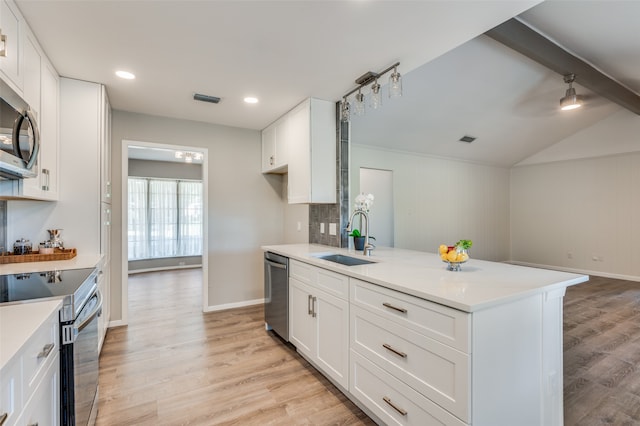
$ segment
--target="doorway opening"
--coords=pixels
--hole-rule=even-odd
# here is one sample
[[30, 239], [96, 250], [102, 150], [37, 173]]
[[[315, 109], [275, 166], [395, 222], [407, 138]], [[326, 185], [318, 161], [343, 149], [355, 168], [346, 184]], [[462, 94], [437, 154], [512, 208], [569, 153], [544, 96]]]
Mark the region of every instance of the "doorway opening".
[[375, 197], [369, 216], [369, 233], [375, 237], [375, 244], [381, 246], [390, 247], [394, 247], [394, 216], [393, 171], [360, 167], [360, 193], [371, 194]]
[[202, 312], [208, 307], [208, 249], [207, 245], [208, 213], [208, 152], [206, 148], [123, 140], [122, 161], [122, 192], [123, 196], [122, 211], [122, 322], [128, 324], [129, 275], [144, 272], [200, 268], [202, 285]]

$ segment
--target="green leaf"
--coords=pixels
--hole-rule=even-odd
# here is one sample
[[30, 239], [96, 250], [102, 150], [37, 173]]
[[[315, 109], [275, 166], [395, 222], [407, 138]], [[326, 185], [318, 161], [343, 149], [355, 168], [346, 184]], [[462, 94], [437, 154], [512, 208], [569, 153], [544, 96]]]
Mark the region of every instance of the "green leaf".
[[349, 236], [356, 237], [361, 237], [361, 234], [359, 230], [357, 229], [353, 229], [353, 230], [349, 235]]
[[454, 245], [457, 247], [459, 247], [466, 250], [467, 249], [471, 248], [473, 243], [472, 242], [471, 240], [460, 240]]

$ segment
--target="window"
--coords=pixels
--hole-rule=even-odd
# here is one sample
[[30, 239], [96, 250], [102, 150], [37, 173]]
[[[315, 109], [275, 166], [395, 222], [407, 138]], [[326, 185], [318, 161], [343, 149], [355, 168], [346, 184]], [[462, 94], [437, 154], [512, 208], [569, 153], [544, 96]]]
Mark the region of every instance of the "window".
[[165, 179], [137, 178], [128, 178], [128, 260], [202, 255], [202, 229], [203, 217], [202, 182]]

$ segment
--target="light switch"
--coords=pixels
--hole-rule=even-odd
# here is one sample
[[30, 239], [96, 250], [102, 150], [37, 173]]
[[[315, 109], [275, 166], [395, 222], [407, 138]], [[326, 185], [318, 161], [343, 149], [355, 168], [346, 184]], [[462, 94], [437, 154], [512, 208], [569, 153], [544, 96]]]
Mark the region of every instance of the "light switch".
[[323, 234], [325, 233], [325, 225], [324, 223], [320, 223], [320, 233]]
[[301, 230], [301, 223], [299, 220], [297, 223], [297, 231], [300, 232]]
[[329, 235], [333, 235], [333, 236], [337, 235], [337, 230], [336, 223], [330, 223], [329, 226]]

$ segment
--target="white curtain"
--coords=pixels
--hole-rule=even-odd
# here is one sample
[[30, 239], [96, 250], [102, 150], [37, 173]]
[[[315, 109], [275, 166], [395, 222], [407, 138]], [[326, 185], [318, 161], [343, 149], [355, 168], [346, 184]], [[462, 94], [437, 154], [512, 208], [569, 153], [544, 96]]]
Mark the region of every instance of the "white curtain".
[[147, 179], [129, 178], [128, 181], [128, 255], [129, 259], [145, 259], [149, 257], [147, 247], [148, 236], [147, 205], [148, 198], [147, 183]]
[[182, 181], [163, 179], [129, 178], [129, 260], [172, 257], [181, 256], [197, 256], [202, 254], [202, 217], [203, 213], [202, 192], [202, 183], [195, 181]]

